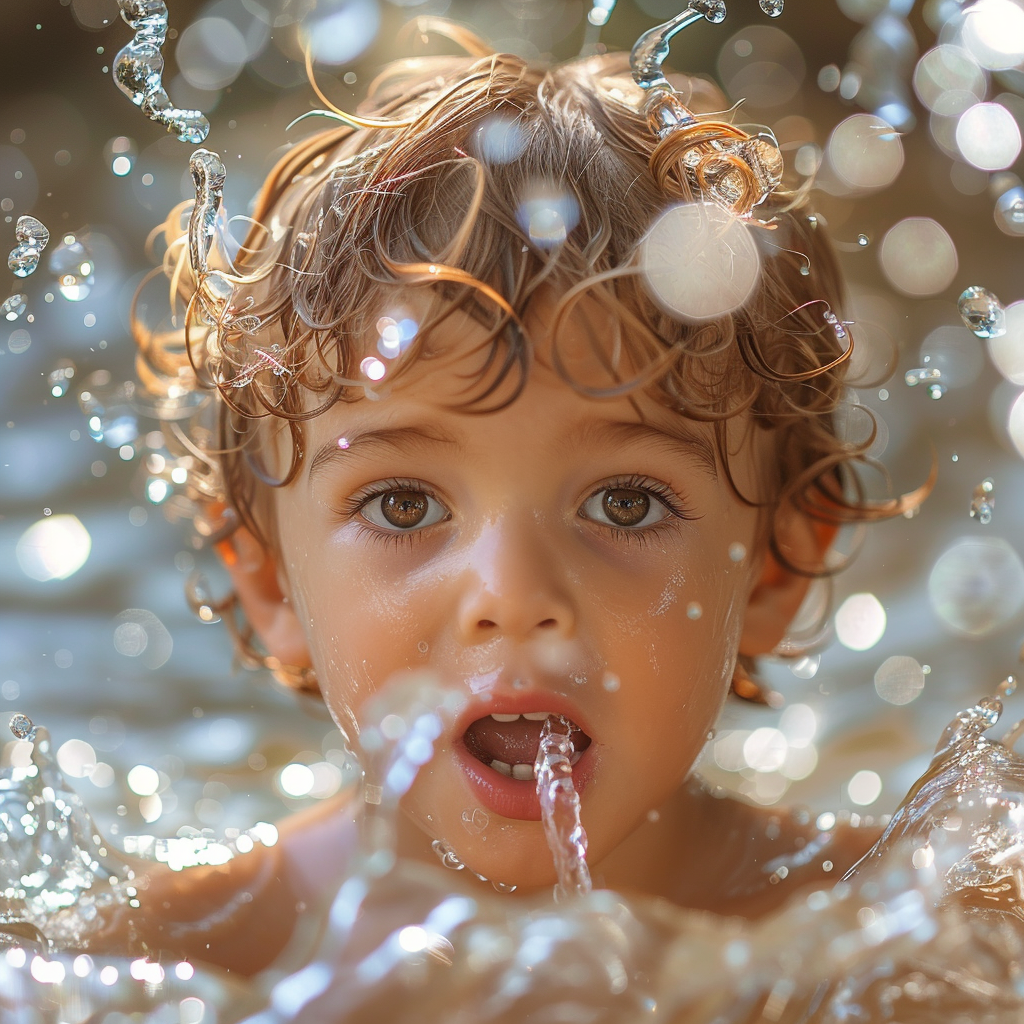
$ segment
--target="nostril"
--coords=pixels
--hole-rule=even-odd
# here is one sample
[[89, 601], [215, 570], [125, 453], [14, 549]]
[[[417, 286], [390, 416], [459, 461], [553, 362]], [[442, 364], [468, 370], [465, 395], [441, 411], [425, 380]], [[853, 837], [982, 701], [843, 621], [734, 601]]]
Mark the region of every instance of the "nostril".
[[478, 627], [481, 628], [488, 629], [495, 628], [496, 623], [490, 620], [484, 619], [478, 620]]
[[551, 628], [557, 626], [557, 622], [554, 618], [549, 618], [542, 621], [538, 624], [539, 628]]

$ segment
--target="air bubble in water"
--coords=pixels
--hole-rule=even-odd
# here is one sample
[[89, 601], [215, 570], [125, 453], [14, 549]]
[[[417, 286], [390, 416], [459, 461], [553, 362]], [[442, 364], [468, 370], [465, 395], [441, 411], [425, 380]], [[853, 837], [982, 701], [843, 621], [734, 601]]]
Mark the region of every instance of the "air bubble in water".
[[0, 312], [8, 322], [13, 322], [20, 318], [25, 312], [27, 308], [27, 296], [20, 293], [15, 293], [5, 300], [0, 307]]
[[970, 508], [970, 518], [977, 518], [981, 525], [987, 525], [991, 523], [994, 511], [995, 496], [994, 491], [994, 482], [991, 478], [987, 478], [974, 488]]
[[977, 286], [970, 286], [961, 295], [958, 301], [958, 310], [966, 326], [979, 338], [986, 339], [1001, 337], [1006, 331], [1005, 312], [999, 300], [992, 292]]
[[41, 255], [49, 240], [49, 230], [37, 219], [30, 216], [20, 216], [16, 226], [16, 244], [9, 254], [8, 263], [9, 268], [18, 278], [24, 278], [35, 272]]
[[70, 301], [80, 301], [89, 295], [95, 282], [93, 259], [83, 243], [74, 235], [64, 235], [62, 243], [50, 256], [48, 265], [50, 272], [57, 278], [58, 288], [63, 296]]

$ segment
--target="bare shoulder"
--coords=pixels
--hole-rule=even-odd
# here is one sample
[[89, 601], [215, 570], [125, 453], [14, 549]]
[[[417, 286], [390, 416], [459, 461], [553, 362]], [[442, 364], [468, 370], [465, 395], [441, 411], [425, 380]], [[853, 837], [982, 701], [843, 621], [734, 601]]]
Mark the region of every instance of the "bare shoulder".
[[805, 809], [793, 807], [756, 807], [736, 798], [705, 792], [704, 814], [706, 822], [706, 835], [716, 837], [710, 845], [718, 848], [720, 859], [718, 876], [712, 889], [716, 905], [707, 907], [719, 913], [755, 918], [775, 909], [803, 887], [831, 887], [869, 850], [881, 834], [881, 827], [852, 824], [834, 815], [815, 816]]

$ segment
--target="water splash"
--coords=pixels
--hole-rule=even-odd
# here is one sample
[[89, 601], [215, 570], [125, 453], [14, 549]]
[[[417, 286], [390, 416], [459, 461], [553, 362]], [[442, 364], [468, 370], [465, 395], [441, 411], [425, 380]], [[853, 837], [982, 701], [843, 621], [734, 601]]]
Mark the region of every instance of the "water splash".
[[204, 149], [194, 151], [190, 159], [190, 171], [195, 189], [196, 196], [189, 224], [190, 259], [194, 274], [198, 277], [207, 273], [209, 256], [215, 235], [217, 218], [221, 205], [226, 173], [224, 166], [218, 154]]
[[555, 900], [588, 894], [592, 887], [586, 858], [587, 836], [580, 819], [580, 799], [572, 780], [572, 758], [575, 752], [572, 737], [572, 724], [560, 716], [548, 716], [542, 728], [534, 769], [545, 834], [554, 859], [558, 880], [555, 889]]
[[161, 51], [167, 37], [168, 13], [164, 0], [117, 0], [122, 18], [135, 32], [135, 37], [116, 56], [112, 71], [113, 78], [119, 89], [154, 122], [162, 125], [181, 141], [194, 145], [204, 142], [210, 131], [209, 121], [200, 111], [173, 107], [162, 84], [164, 61]]
[[995, 487], [994, 482], [991, 478], [987, 478], [974, 488], [970, 508], [970, 518], [977, 518], [981, 525], [989, 525], [993, 517], [995, 501]]
[[970, 286], [960, 296], [958, 302], [958, 310], [965, 325], [978, 337], [982, 339], [998, 338], [1004, 335], [1006, 330], [1005, 311], [1000, 301], [992, 292], [977, 286]]
[[[1024, 725], [1018, 725], [1001, 743], [987, 738], [1015, 685], [1011, 680], [957, 716], [941, 738], [935, 758], [868, 856], [836, 888], [802, 895], [764, 919], [750, 923], [681, 910], [664, 901], [591, 890], [571, 866], [560, 883], [580, 896], [557, 904], [545, 897], [512, 902], [480, 890], [471, 897], [450, 891], [450, 873], [396, 858], [394, 825], [400, 799], [432, 752], [444, 721], [456, 710], [459, 696], [424, 675], [382, 689], [365, 715], [360, 735], [366, 759], [359, 850], [330, 906], [304, 921], [312, 940], [300, 966], [278, 967], [242, 985], [212, 970], [139, 959], [32, 955], [31, 921], [0, 960], [0, 1016], [29, 1007], [51, 1014], [31, 1020], [103, 1019], [113, 1013], [132, 1013], [139, 1024], [205, 1019], [245, 1024], [439, 1024], [471, 1015], [475, 1024], [505, 1024], [525, 1020], [589, 1020], [625, 1024], [651, 1018], [745, 1024], [758, 1020], [803, 1020], [831, 1024], [853, 1020], [898, 1020], [912, 1024], [958, 1017], [998, 1024], [1019, 1024], [1022, 1003], [1018, 965], [1024, 957], [1019, 878], [1024, 876], [1024, 761], [1011, 750]], [[540, 766], [559, 767], [564, 781], [571, 750], [571, 727], [562, 719], [548, 718]], [[556, 803], [572, 812], [569, 787], [557, 787]], [[579, 821], [570, 813], [563, 820], [571, 836]], [[577, 854], [586, 847], [579, 830], [573, 843]], [[34, 726], [25, 719], [18, 727], [28, 737]], [[51, 937], [53, 915], [41, 923]], [[67, 788], [51, 767], [59, 792]]]
[[[15, 235], [17, 243], [10, 253], [8, 259], [9, 268], [18, 278], [25, 278], [35, 272], [42, 252], [49, 242], [49, 230], [37, 219], [30, 216], [20, 216], [17, 222]], [[5, 304], [4, 313], [8, 312]]]
[[59, 947], [84, 948], [106, 914], [116, 907], [127, 905], [135, 896], [129, 864], [105, 843], [77, 795], [67, 784], [52, 756], [49, 734], [23, 714], [14, 714], [9, 725], [17, 741], [4, 747], [0, 770], [0, 945], [4, 942], [3, 933], [21, 935], [31, 927], [44, 951], [53, 943]]

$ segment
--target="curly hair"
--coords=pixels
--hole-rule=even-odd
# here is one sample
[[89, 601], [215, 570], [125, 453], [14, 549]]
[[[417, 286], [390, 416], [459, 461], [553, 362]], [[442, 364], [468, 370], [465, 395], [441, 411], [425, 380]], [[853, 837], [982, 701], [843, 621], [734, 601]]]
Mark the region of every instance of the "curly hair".
[[[292, 145], [269, 174], [255, 202], [248, 236], [231, 260], [224, 244], [215, 245], [208, 276], [191, 267], [180, 207], [163, 226], [173, 303], [184, 312], [181, 330], [157, 336], [136, 323], [141, 379], [152, 392], [209, 395], [207, 407], [189, 420], [174, 419], [172, 432], [190, 462], [189, 487], [210, 521], [226, 506], [266, 544], [274, 545], [267, 493], [292, 481], [304, 458], [302, 424], [339, 401], [359, 401], [373, 386], [358, 366], [383, 310], [408, 288], [421, 291], [428, 311], [407, 350], [387, 367], [389, 382], [408, 370], [434, 327], [459, 308], [485, 327], [489, 358], [464, 406], [469, 413], [493, 411], [498, 386], [510, 380], [512, 397], [525, 385], [535, 344], [524, 324], [526, 310], [543, 287], [559, 296], [548, 328], [557, 368], [568, 384], [596, 398], [641, 391], [685, 417], [712, 423], [730, 487], [725, 422], [744, 411], [753, 427], [772, 431], [777, 458], [764, 469], [767, 499], [739, 498], [770, 510], [787, 501], [826, 527], [892, 516], [916, 505], [924, 491], [881, 503], [867, 500], [857, 470], [873, 438], [855, 444], [838, 437], [834, 414], [843, 402], [845, 365], [853, 343], [837, 320], [844, 288], [832, 246], [799, 192], [773, 191], [757, 209], [749, 229], [761, 254], [761, 276], [746, 304], [726, 315], [696, 324], [668, 314], [652, 297], [643, 279], [641, 248], [654, 220], [670, 206], [702, 200], [686, 170], [692, 150], [683, 133], [653, 131], [624, 53], [610, 53], [551, 67], [488, 51], [480, 41], [461, 32], [469, 56], [403, 60], [390, 65], [373, 84], [358, 116], [327, 113], [342, 122]], [[576, 380], [558, 351], [559, 326], [584, 296], [607, 314], [608, 334], [592, 341], [608, 380], [600, 386]], [[539, 188], [558, 194], [574, 213], [555, 242], [535, 237], [521, 215], [523, 200]], [[676, 95], [705, 124], [704, 141], [729, 124], [708, 114], [726, 105], [716, 87], [700, 79], [673, 76]], [[287, 425], [292, 456], [284, 472], [272, 477], [260, 456], [258, 423], [267, 417]], [[828, 572], [824, 566], [791, 566], [768, 525], [770, 547], [779, 561], [808, 576]]]

